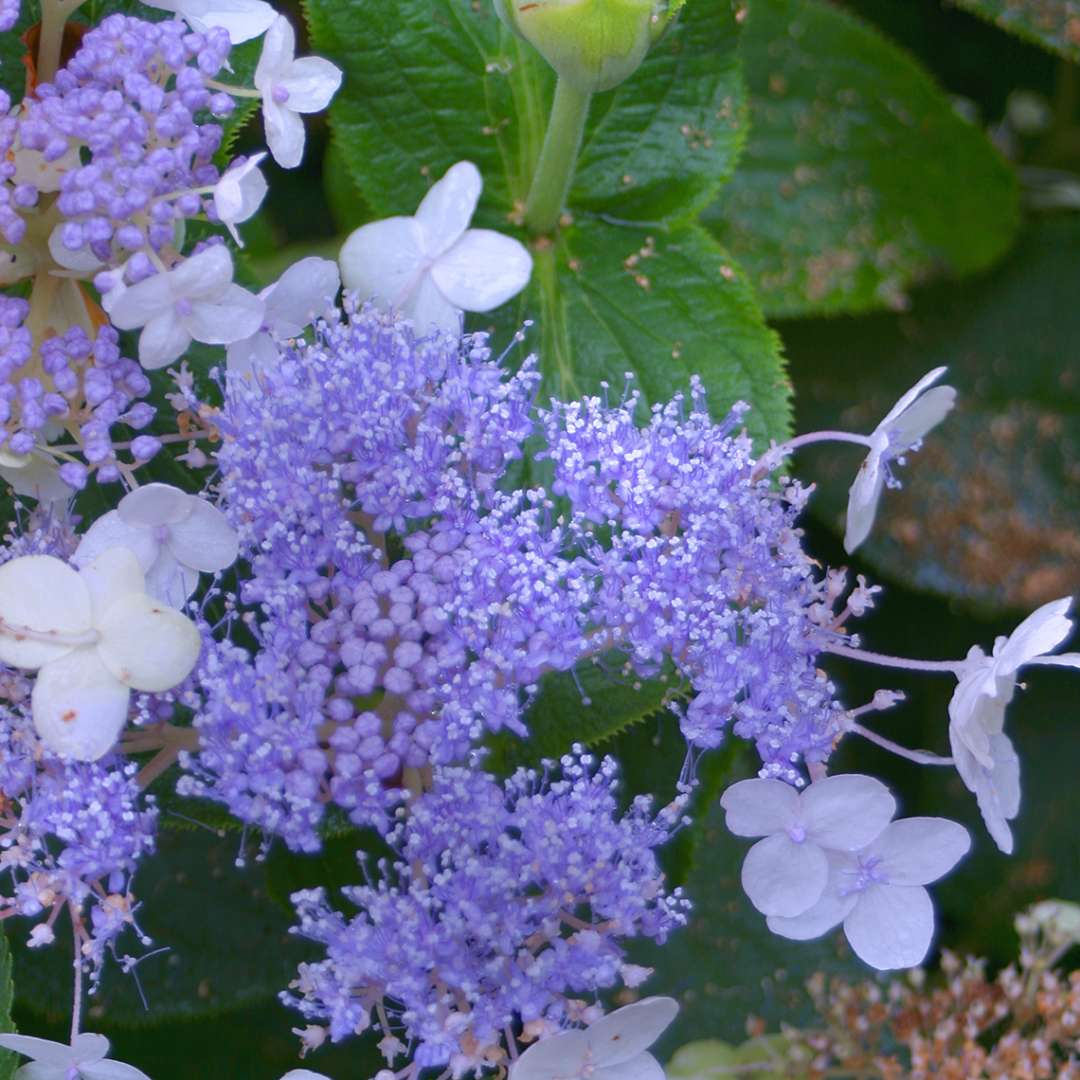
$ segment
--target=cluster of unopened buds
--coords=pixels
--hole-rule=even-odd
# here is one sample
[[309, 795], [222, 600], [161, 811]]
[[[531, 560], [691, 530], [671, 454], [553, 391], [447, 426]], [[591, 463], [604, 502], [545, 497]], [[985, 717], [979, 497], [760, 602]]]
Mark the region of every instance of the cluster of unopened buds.
[[[302, 160], [305, 114], [327, 106], [341, 73], [320, 57], [296, 59], [293, 27], [260, 0], [152, 0], [178, 18], [155, 22], [114, 14], [86, 33], [70, 60], [39, 54], [35, 89], [0, 119], [4, 285], [30, 281], [29, 298], [0, 297], [0, 473], [25, 501], [0, 553], [0, 864], [12, 871], [0, 914], [34, 918], [31, 944], [47, 945], [66, 910], [78, 952], [70, 1045], [5, 1034], [0, 1044], [34, 1059], [28, 1077], [140, 1078], [141, 1071], [109, 1059], [104, 1037], [79, 1032], [82, 990], [136, 922], [132, 875], [152, 849], [157, 810], [147, 789], [168, 771], [177, 792], [215, 800], [270, 843], [315, 852], [330, 808], [380, 833], [389, 855], [345, 893], [355, 913], [345, 916], [323, 889], [296, 894], [297, 932], [324, 949], [281, 995], [308, 1020], [303, 1049], [373, 1031], [388, 1065], [375, 1080], [506, 1074], [514, 1080], [658, 1080], [663, 1071], [647, 1050], [677, 1011], [671, 998], [647, 998], [604, 1016], [599, 993], [635, 993], [650, 973], [626, 961], [625, 942], [664, 939], [686, 922], [689, 899], [666, 885], [656, 850], [687, 821], [699, 756], [734, 736], [754, 743], [762, 768], [721, 797], [731, 831], [758, 839], [743, 863], [743, 887], [774, 933], [807, 940], [842, 926], [856, 954], [879, 970], [918, 965], [931, 947], [935, 916], [926, 886], [951, 870], [971, 845], [963, 827], [938, 818], [896, 819], [894, 797], [873, 777], [827, 773], [840, 739], [855, 734], [919, 763], [955, 767], [1004, 852], [1020, 805], [1019, 762], [1003, 723], [1024, 666], [1080, 666], [1080, 654], [1052, 654], [1072, 632], [1068, 598], [1043, 606], [992, 648], [952, 660], [910, 660], [869, 652], [846, 624], [874, 605], [877, 588], [820, 566], [804, 550], [797, 520], [811, 493], [783, 470], [801, 446], [831, 439], [867, 449], [850, 492], [846, 549], [865, 541], [895, 469], [950, 412], [956, 395], [935, 369], [905, 394], [871, 434], [815, 431], [757, 453], [743, 426], [746, 404], [710, 402], [698, 380], [672, 401], [648, 404], [629, 381], [624, 394], [540, 403], [537, 360], [494, 359], [484, 336], [463, 334], [463, 313], [492, 311], [526, 287], [533, 261], [518, 240], [469, 225], [483, 192], [480, 172], [464, 160], [433, 185], [415, 214], [364, 225], [345, 242], [338, 261], [304, 258], [257, 296], [235, 282], [232, 248], [219, 231], [185, 248], [185, 222], [219, 225], [235, 242], [267, 192], [260, 154], [218, 165], [224, 122], [242, 97], [261, 100], [269, 155], [286, 169]], [[635, 678], [667, 677], [670, 715], [686, 739], [689, 763], [679, 790], [623, 804], [616, 763], [574, 745], [560, 760], [500, 777], [488, 771], [489, 735], [526, 737], [539, 681], [614, 653]], [[842, 705], [821, 663], [831, 657], [955, 678], [948, 720], [949, 758], [896, 745], [864, 724], [901, 697], [885, 689], [860, 708]], [[218, 82], [234, 43], [266, 35], [252, 88]], [[527, 452], [546, 462], [551, 485], [515, 490], [510, 470]], [[215, 347], [210, 391], [192, 377], [192, 342]], [[91, 519], [77, 498], [89, 488], [114, 508]]]

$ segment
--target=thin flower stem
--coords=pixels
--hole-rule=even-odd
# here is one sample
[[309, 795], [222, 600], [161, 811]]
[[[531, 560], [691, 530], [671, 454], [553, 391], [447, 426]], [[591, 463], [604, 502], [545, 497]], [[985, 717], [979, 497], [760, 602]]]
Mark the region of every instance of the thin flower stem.
[[84, 0], [43, 0], [41, 12], [41, 27], [36, 68], [38, 82], [51, 82], [59, 67], [62, 53], [64, 28], [70, 16], [82, 6]]
[[853, 648], [837, 644], [827, 644], [822, 651], [845, 658], [889, 668], [944, 674], [951, 674], [958, 677], [962, 673], [964, 666], [964, 661], [935, 661], [911, 659], [882, 654], [859, 648]]
[[896, 755], [919, 764], [933, 766], [954, 766], [956, 761], [951, 757], [945, 757], [926, 751], [912, 750], [902, 746], [864, 727], [856, 722], [852, 722], [848, 730], [861, 736], [878, 746]]
[[71, 1040], [72, 1045], [79, 1034], [81, 1020], [83, 980], [83, 972], [81, 962], [81, 951], [78, 922], [75, 910], [73, 906], [70, 911], [73, 935], [73, 956], [74, 982], [71, 1033]]
[[206, 79], [204, 83], [206, 87], [226, 93], [232, 96], [245, 98], [258, 99], [262, 99], [262, 93], [260, 90], [241, 87], [237, 87], [212, 79]]
[[872, 449], [872, 440], [867, 436], [842, 431], [825, 430], [802, 434], [772, 447], [760, 457], [751, 479], [757, 480], [780, 464], [782, 460], [796, 450], [808, 445], [824, 442], [837, 442], [854, 444]]
[[527, 227], [533, 234], [543, 235], [551, 233], [557, 226], [568, 196], [583, 138], [585, 125], [592, 94], [574, 87], [562, 78], [558, 79], [546, 136], [526, 204], [524, 220]]

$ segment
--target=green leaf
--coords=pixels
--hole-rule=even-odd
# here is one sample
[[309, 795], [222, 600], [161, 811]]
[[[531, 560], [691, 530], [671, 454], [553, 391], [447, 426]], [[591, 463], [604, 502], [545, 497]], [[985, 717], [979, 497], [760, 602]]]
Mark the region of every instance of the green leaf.
[[[139, 870], [134, 883], [140, 928], [153, 938], [154, 946], [169, 950], [139, 963], [134, 976], [123, 974], [115, 962], [108, 963], [99, 994], [90, 1000], [91, 1015], [115, 1026], [153, 1025], [184, 1017], [204, 1017], [272, 997], [295, 977], [297, 963], [314, 955], [317, 949], [289, 934], [290, 916], [268, 894], [264, 866], [255, 862], [252, 850], [246, 868], [236, 868], [241, 842], [234, 833], [222, 840], [206, 830], [161, 830], [156, 854]], [[71, 1002], [71, 957], [62, 934], [50, 949], [29, 950], [25, 943], [28, 929], [24, 923], [11, 930], [13, 952], [20, 962], [19, 1005], [49, 1019], [67, 1015]], [[119, 951], [140, 954], [146, 951], [130, 934], [120, 942]], [[149, 1007], [140, 1002], [140, 986]]]
[[739, 171], [703, 220], [745, 265], [768, 316], [781, 317], [824, 312], [855, 312], [883, 306], [903, 307], [907, 287], [937, 273], [968, 274], [992, 264], [1010, 244], [1019, 221], [1016, 177], [981, 131], [958, 115], [950, 101], [922, 68], [868, 25], [821, 0], [753, 0], [742, 52], [751, 95], [752, 132]]
[[[331, 120], [346, 161], [365, 199], [379, 216], [412, 212], [432, 181], [462, 157], [474, 161], [485, 177], [487, 222], [501, 224], [524, 201], [543, 137], [553, 89], [553, 73], [532, 49], [501, 26], [489, 1], [427, 0], [342, 5], [336, 0], [311, 0], [308, 6], [313, 40], [318, 50], [343, 67], [346, 80], [331, 109]], [[651, 221], [692, 216], [716, 191], [733, 168], [745, 131], [745, 96], [736, 58], [737, 28], [730, 0], [691, 5], [626, 84], [595, 97], [570, 208], [601, 210], [617, 217]]]
[[647, 404], [666, 401], [676, 392], [686, 392], [693, 374], [703, 379], [714, 415], [724, 415], [737, 399], [753, 404], [746, 426], [758, 441], [783, 436], [789, 425], [788, 385], [776, 335], [765, 326], [752, 292], [740, 268], [704, 230], [694, 225], [653, 232], [625, 228], [584, 218], [560, 234], [555, 242], [536, 251], [532, 284], [496, 325], [497, 339], [506, 340], [529, 317], [538, 321], [540, 359], [545, 378], [541, 401], [552, 395], [567, 399], [600, 392], [606, 382], [616, 399], [621, 395], [626, 373], [632, 373]]
[[1076, 0], [956, 0], [959, 6], [985, 18], [1004, 30], [1059, 54], [1073, 61], [1080, 61], [1080, 2]]
[[[859, 553], [876, 571], [916, 587], [994, 607], [1030, 608], [1080, 589], [1080, 383], [1070, 362], [1080, 330], [1080, 312], [1075, 301], [1075, 268], [1080, 257], [1080, 221], [1070, 216], [1033, 225], [1023, 235], [1014, 256], [986, 279], [917, 296], [912, 312], [904, 316], [879, 315], [841, 322], [791, 323], [784, 332], [800, 392], [800, 429], [872, 430], [902, 392], [932, 367], [949, 364], [948, 381], [959, 389], [959, 405], [900, 471], [902, 491], [885, 490], [873, 533]], [[801, 473], [820, 485], [811, 506], [827, 523], [840, 528], [849, 488], [862, 451], [830, 444], [800, 458]]]

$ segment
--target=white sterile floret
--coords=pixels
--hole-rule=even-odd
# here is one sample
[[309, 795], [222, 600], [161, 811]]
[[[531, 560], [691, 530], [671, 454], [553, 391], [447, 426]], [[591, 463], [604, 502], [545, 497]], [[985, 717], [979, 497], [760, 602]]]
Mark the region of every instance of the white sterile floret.
[[106, 294], [101, 301], [114, 326], [123, 330], [143, 329], [139, 341], [139, 359], [143, 367], [151, 370], [163, 367], [180, 357], [193, 340], [209, 344], [226, 345], [250, 336], [260, 328], [264, 316], [262, 300], [233, 283], [233, 259], [224, 244], [216, 244], [188, 258], [175, 268], [126, 287], [122, 286]]
[[956, 390], [949, 386], [931, 387], [948, 369], [940, 367], [930, 372], [904, 394], [869, 437], [870, 452], [862, 464], [850, 489], [844, 545], [847, 552], [852, 553], [863, 543], [872, 528], [881, 494], [886, 482], [895, 487], [895, 481], [890, 481], [889, 464], [911, 450], [917, 449], [925, 435], [940, 423], [955, 405]]
[[152, 483], [136, 489], [122, 499], [116, 509], [100, 517], [84, 535], [71, 560], [77, 567], [85, 567], [110, 548], [127, 547], [134, 553], [145, 576], [146, 593], [173, 607], [180, 609], [197, 587], [201, 572], [213, 573], [231, 566], [238, 556], [238, 536], [222, 512], [203, 499], [166, 484]]
[[616, 1010], [582, 1030], [569, 1030], [542, 1040], [527, 1049], [511, 1067], [509, 1080], [664, 1080], [664, 1070], [647, 1049], [672, 1022], [678, 1011], [678, 1005], [672, 998], [652, 997]]
[[532, 257], [521, 243], [494, 231], [468, 228], [482, 190], [482, 177], [473, 163], [464, 161], [451, 167], [426, 195], [414, 217], [394, 217], [362, 226], [350, 235], [340, 253], [343, 283], [363, 300], [370, 299], [411, 319], [421, 335], [436, 330], [460, 335], [462, 311], [485, 312], [501, 305], [526, 287], [532, 272]]
[[197, 32], [219, 27], [226, 30], [233, 46], [264, 34], [278, 16], [272, 6], [262, 0], [143, 0], [148, 6], [174, 13], [183, 19]]
[[830, 871], [826, 887], [816, 905], [796, 917], [769, 916], [767, 925], [776, 934], [798, 940], [816, 938], [842, 923], [850, 946], [864, 962], [882, 971], [920, 965], [929, 950], [934, 930], [933, 904], [924, 886], [948, 873], [970, 848], [970, 838], [964, 827], [943, 818], [918, 817], [892, 822], [868, 847], [857, 853], [829, 852]]
[[0, 662], [38, 673], [31, 697], [32, 717], [39, 737], [48, 748], [63, 756], [86, 761], [97, 760], [111, 749], [127, 721], [130, 691], [163, 692], [182, 682], [193, 669], [202, 646], [197, 627], [183, 615], [146, 594], [143, 575], [134, 552], [125, 547], [113, 547], [79, 571], [49, 555], [23, 556], [0, 566]]
[[320, 57], [295, 58], [295, 34], [292, 26], [284, 16], [278, 16], [270, 27], [263, 44], [263, 50], [254, 74], [254, 86], [262, 95], [262, 107], [267, 143], [276, 162], [284, 168], [295, 168], [302, 160], [305, 141], [305, 130], [300, 114], [318, 112], [328, 105], [341, 84], [342, 72], [335, 65]]
[[829, 873], [828, 851], [853, 852], [865, 847], [885, 829], [897, 809], [894, 798], [880, 781], [861, 774], [829, 776], [810, 785], [801, 793], [779, 780], [749, 779], [730, 786], [721, 798], [728, 828], [736, 835], [764, 837], [748, 853], [742, 868], [742, 884], [753, 905], [765, 915], [797, 916], [815, 905], [825, 890]]
[[254, 335], [229, 345], [227, 352], [227, 366], [229, 371], [243, 374], [275, 364], [280, 354], [279, 342], [297, 337], [334, 302], [341, 285], [337, 264], [331, 260], [315, 257], [307, 257], [290, 266], [277, 282], [264, 289], [259, 295], [266, 307], [262, 328]]
[[281, 1076], [281, 1080], [331, 1080], [324, 1074], [305, 1069], [294, 1069]]
[[214, 187], [213, 192], [214, 207], [220, 221], [227, 227], [235, 242], [242, 247], [243, 243], [236, 226], [250, 219], [259, 209], [268, 190], [268, 184], [259, 167], [268, 154], [263, 151], [228, 169]]
[[58, 462], [48, 454], [36, 451], [26, 455], [15, 455], [0, 449], [0, 476], [17, 495], [33, 498], [42, 503], [65, 501], [74, 496], [74, 490], [60, 478]]
[[976, 645], [969, 651], [949, 706], [949, 736], [957, 769], [965, 784], [975, 795], [987, 828], [999, 848], [1007, 854], [1013, 851], [1013, 839], [1008, 822], [1019, 813], [1020, 797], [1019, 761], [1010, 739], [1004, 733], [1005, 712], [1015, 693], [1018, 671], [1025, 665], [1080, 667], [1080, 654], [1046, 655], [1065, 641], [1074, 628], [1067, 616], [1073, 600], [1067, 597], [1041, 606], [1021, 623], [1010, 636], [998, 638], [989, 657]]
[[76, 1035], [71, 1045], [29, 1036], [13, 1034], [0, 1034], [0, 1046], [31, 1059], [30, 1063], [25, 1064], [14, 1074], [14, 1080], [151, 1080], [146, 1074], [133, 1066], [105, 1057], [109, 1049], [109, 1041], [104, 1035], [89, 1033]]

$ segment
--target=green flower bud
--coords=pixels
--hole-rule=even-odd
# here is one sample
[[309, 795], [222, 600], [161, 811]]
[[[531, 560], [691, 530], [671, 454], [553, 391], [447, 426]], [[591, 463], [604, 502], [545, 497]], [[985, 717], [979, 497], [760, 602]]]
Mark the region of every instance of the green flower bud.
[[509, 28], [532, 44], [563, 79], [580, 90], [588, 93], [610, 89], [627, 79], [640, 66], [658, 29], [666, 20], [659, 12], [669, 6], [656, 0], [494, 0], [496, 13]]

